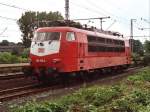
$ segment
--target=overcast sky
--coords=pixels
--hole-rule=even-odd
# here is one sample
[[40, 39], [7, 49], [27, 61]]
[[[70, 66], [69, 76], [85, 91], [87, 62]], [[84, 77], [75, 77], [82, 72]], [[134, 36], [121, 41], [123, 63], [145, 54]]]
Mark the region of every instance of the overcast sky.
[[[148, 36], [149, 34], [149, 29], [145, 29], [144, 31], [140, 30], [137, 29], [140, 28], [149, 28], [150, 21], [149, 18], [149, 9], [150, 5], [149, 0], [70, 0], [70, 18], [72, 19], [100, 17], [110, 16], [111, 18], [106, 20], [103, 24], [103, 29], [106, 30], [110, 30], [119, 32], [123, 34], [128, 37], [130, 34], [130, 19], [137, 19], [134, 23], [134, 35], [137, 36]], [[0, 41], [3, 40], [8, 40], [13, 42], [17, 42], [21, 41], [21, 33], [15, 20], [5, 19], [1, 17], [5, 17], [13, 19], [19, 19], [23, 13], [27, 10], [35, 11], [47, 11], [45, 12], [54, 11], [60, 11], [63, 16], [65, 15], [65, 11], [64, 6], [65, 8], [65, 0], [0, 0]], [[82, 21], [82, 23], [86, 23], [93, 26], [100, 27], [100, 23], [99, 20], [91, 20], [91, 22], [87, 21]], [[135, 39], [139, 39], [143, 41], [150, 38], [146, 37], [135, 37]], [[14, 8], [7, 6], [1, 4], [6, 4], [20, 7], [21, 9]]]

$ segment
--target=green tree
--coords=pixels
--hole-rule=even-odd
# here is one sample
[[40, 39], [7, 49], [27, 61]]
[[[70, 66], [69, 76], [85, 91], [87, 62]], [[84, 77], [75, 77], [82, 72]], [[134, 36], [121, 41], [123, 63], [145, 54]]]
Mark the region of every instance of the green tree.
[[[139, 55], [143, 55], [144, 54], [144, 50], [143, 45], [139, 40], [132, 40], [133, 46], [133, 53], [135, 53]], [[131, 43], [131, 40], [130, 41]]]
[[144, 47], [145, 53], [150, 54], [150, 41], [146, 40], [144, 44]]
[[150, 41], [146, 40], [144, 43], [144, 52], [145, 50], [144, 55], [144, 61], [143, 59], [144, 63], [143, 61], [144, 65], [150, 65]]
[[9, 41], [7, 40], [2, 40], [2, 42], [0, 44], [2, 46], [9, 46]]
[[31, 26], [35, 20], [36, 16], [36, 12], [24, 12], [26, 13], [22, 14], [21, 18], [18, 20], [18, 24], [20, 29], [22, 33], [22, 38], [23, 36], [22, 41], [25, 47], [29, 47], [31, 42], [31, 40], [33, 36], [33, 31], [31, 29], [33, 28]]
[[144, 49], [142, 43], [138, 40], [134, 40], [133, 43], [133, 52], [139, 54], [139, 55], [143, 55], [144, 53]]
[[33, 39], [33, 35], [34, 27], [36, 26], [40, 27], [47, 26], [46, 22], [45, 23], [44, 25], [43, 22], [43, 21], [50, 21], [63, 20], [63, 19], [62, 15], [58, 12], [48, 12], [50, 13], [42, 12], [34, 12], [28, 11], [30, 12], [25, 12], [18, 21], [18, 24], [20, 29], [22, 33], [22, 38], [23, 36], [22, 41], [24, 46], [26, 47], [30, 47], [31, 41], [32, 37]]

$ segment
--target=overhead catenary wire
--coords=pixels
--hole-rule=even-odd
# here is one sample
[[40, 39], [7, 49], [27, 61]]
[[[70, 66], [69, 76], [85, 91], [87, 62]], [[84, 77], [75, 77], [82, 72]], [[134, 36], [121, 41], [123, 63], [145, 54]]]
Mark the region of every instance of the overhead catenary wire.
[[86, 0], [86, 4], [87, 2], [90, 6], [94, 6], [95, 10], [97, 7], [97, 10], [103, 10], [101, 11], [107, 15], [110, 15], [115, 16], [113, 14], [105, 10], [96, 4], [90, 1], [91, 0]]
[[[86, 4], [87, 3], [91, 4], [89, 5], [95, 7], [93, 8], [89, 7], [91, 8], [85, 6], [82, 4], [75, 3], [74, 1], [70, 1], [71, 4], [72, 2], [72, 4], [84, 9], [92, 12], [96, 14], [100, 14], [104, 16], [108, 16], [111, 15], [111, 19], [114, 18], [119, 18], [117, 19], [112, 19], [114, 20], [118, 20], [115, 22], [119, 22], [121, 20], [124, 24], [129, 25], [129, 21], [128, 23], [129, 20], [127, 18], [121, 17], [115, 14], [111, 13], [111, 12], [104, 9], [99, 6], [97, 6], [99, 5], [89, 0], [87, 0]], [[0, 5], [2, 5], [14, 8], [25, 11], [30, 11], [28, 9], [22, 8], [15, 5], [7, 4], [9, 3], [4, 3], [0, 2]], [[17, 19], [16, 19], [5, 17], [0, 16], [0, 18], [6, 19], [9, 20], [17, 21]], [[136, 26], [138, 25], [134, 26], [138, 28], [140, 28]], [[138, 23], [134, 23], [136, 24]]]
[[17, 21], [17, 19], [7, 17], [1, 16], [0, 17], [0, 18], [8, 20]]
[[109, 30], [116, 22], [116, 20], [112, 21], [114, 22], [105, 30]]
[[101, 0], [107, 4], [109, 4], [109, 5], [114, 7], [118, 10], [117, 11], [125, 12], [127, 11], [123, 9], [117, 4], [115, 4], [117, 3], [113, 1], [113, 2], [110, 0], [109, 1], [109, 2], [106, 0]]
[[[104, 13], [104, 10], [103, 13], [100, 12], [100, 10], [96, 10], [85, 6], [83, 4], [79, 4], [74, 2], [71, 2], [72, 4], [80, 8], [85, 9], [88, 11], [92, 12], [99, 15], [101, 14], [105, 15], [103, 16], [107, 16], [110, 15], [110, 12], [109, 14], [107, 13], [108, 14]], [[125, 21], [126, 20], [123, 21], [126, 26], [129, 26], [129, 24], [127, 20]], [[119, 22], [115, 19], [111, 19], [113, 20], [117, 22]], [[92, 6], [93, 6], [93, 5], [92, 4]], [[115, 15], [113, 15], [113, 16], [114, 16]], [[119, 17], [118, 16], [118, 18], [119, 18]], [[111, 15], [112, 15], [112, 14], [111, 14]]]
[[[0, 6], [1, 5], [13, 8], [25, 11], [30, 11], [28, 9], [22, 8], [15, 5], [11, 5], [7, 3], [4, 3], [0, 2]], [[0, 19], [10, 20], [16, 22], [17, 22], [17, 19], [12, 18], [8, 17], [0, 16]]]
[[[26, 11], [30, 11], [28, 9], [22, 8], [15, 5], [12, 5], [0, 2], [0, 5], [2, 5], [13, 8]], [[7, 20], [17, 21], [17, 19], [12, 18], [8, 17], [0, 16], [0, 18]]]
[[[119, 18], [119, 19], [125, 21], [129, 21], [127, 19], [114, 14], [108, 11], [107, 11], [101, 7], [89, 0], [87, 0], [86, 4], [87, 3], [88, 3], [93, 6], [95, 6], [93, 7], [98, 9], [96, 10], [102, 10], [105, 14], [110, 15], [114, 18], [114, 17]], [[116, 20], [115, 18], [114, 20]]]
[[[104, 16], [112, 15], [111, 16], [111, 18], [114, 22], [114, 20], [118, 20], [117, 19], [112, 19], [112, 18], [116, 17], [114, 18], [119, 18], [119, 20], [121, 20], [123, 22], [125, 22], [123, 23], [127, 25], [128, 23], [128, 25], [130, 24], [126, 21], [129, 21], [123, 18], [124, 19], [120, 19], [121, 18], [113, 14], [106, 11], [99, 7], [99, 8], [100, 9], [96, 10], [92, 8], [87, 7], [83, 5], [75, 3], [76, 2], [71, 2], [72, 4], [77, 6], [78, 7], [83, 8], [81, 9], [86, 9], [88, 11], [92, 12], [96, 14], [100, 14]], [[94, 8], [96, 8], [96, 7], [93, 3]], [[101, 12], [99, 11], [102, 10]], [[120, 21], [116, 21], [118, 22]]]
[[22, 8], [15, 5], [12, 5], [0, 2], [0, 5], [4, 5], [5, 6], [14, 8], [26, 11], [30, 11], [28, 9]]
[[[130, 20], [124, 17], [122, 17], [105, 10], [106, 10], [94, 3], [96, 3], [89, 0], [86, 0], [86, 3], [89, 3], [90, 5], [94, 6], [94, 8], [97, 8], [98, 10], [102, 10], [104, 13], [106, 13], [107, 15], [111, 15], [111, 19], [113, 19], [114, 21], [117, 20], [116, 22], [119, 22], [120, 21], [121, 23], [124, 23], [125, 25], [128, 25], [129, 27], [130, 24], [128, 21]], [[139, 24], [135, 23], [136, 24], [135, 26], [138, 29], [140, 25]], [[114, 19], [113, 18], [114, 18]], [[118, 18], [118, 19], [117, 18]]]
[[[104, 9], [99, 6], [98, 5], [98, 4], [93, 3], [95, 4], [87, 2], [90, 0], [86, 0], [86, 3], [89, 3], [91, 7], [92, 5], [93, 8], [90, 7], [90, 9], [87, 5], [86, 7], [85, 4], [81, 4], [73, 3], [75, 5], [83, 9], [83, 8], [87, 10], [88, 11], [99, 14], [108, 15], [106, 16], [111, 16], [111, 20], [116, 21], [114, 22], [110, 25], [111, 28], [113, 24], [114, 25], [117, 21], [119, 24], [124, 24], [125, 26], [129, 28], [130, 24], [129, 20], [132, 18], [121, 17], [123, 16], [117, 15], [115, 12], [115, 14], [111, 12], [106, 10], [107, 9]], [[139, 26], [140, 27], [142, 26], [138, 24], [140, 23], [136, 22], [134, 25], [134, 28], [135, 26], [136, 30], [139, 30]], [[109, 27], [108, 28], [109, 30]]]
[[8, 27], [4, 28], [2, 32], [1, 31], [0, 36], [4, 34], [3, 33], [8, 29], [6, 28]]
[[86, 10], [94, 13], [97, 14], [105, 16], [109, 16], [105, 14], [104, 13], [99, 11], [92, 8], [87, 7], [77, 3], [70, 1], [70, 3], [76, 6]]
[[[85, 9], [89, 11], [91, 11], [95, 13], [100, 14], [104, 16], [106, 16], [110, 15], [115, 16], [115, 15], [105, 10], [100, 7], [97, 7], [99, 6], [95, 4], [89, 0], [86, 1], [91, 2], [89, 3], [95, 5], [93, 6], [99, 9], [97, 10], [87, 7], [84, 7], [81, 5], [74, 2], [70, 1], [71, 3], [77, 6]], [[26, 11], [30, 11], [28, 9], [22, 8], [15, 5], [12, 5], [0, 2], [0, 5], [2, 5], [14, 8]], [[9, 18], [7, 18], [13, 20], [15, 19]], [[102, 11], [102, 12], [98, 10], [101, 9]], [[6, 16], [5, 18], [7, 19]], [[106, 13], [107, 13], [107, 14], [106, 15]], [[117, 16], [116, 15], [116, 17], [117, 17]]]

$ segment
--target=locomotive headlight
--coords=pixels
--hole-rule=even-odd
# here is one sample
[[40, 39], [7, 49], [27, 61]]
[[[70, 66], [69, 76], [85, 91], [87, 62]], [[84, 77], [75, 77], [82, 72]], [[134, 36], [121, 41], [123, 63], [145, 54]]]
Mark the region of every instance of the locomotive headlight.
[[60, 62], [62, 60], [58, 59], [54, 59], [51, 61], [55, 64]]

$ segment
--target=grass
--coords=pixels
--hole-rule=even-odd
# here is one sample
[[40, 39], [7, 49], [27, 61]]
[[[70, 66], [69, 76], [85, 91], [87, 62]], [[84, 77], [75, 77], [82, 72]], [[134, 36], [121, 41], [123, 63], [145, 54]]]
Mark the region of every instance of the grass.
[[26, 103], [25, 105], [21, 106], [15, 106], [11, 108], [11, 112], [150, 112], [150, 67], [146, 67], [146, 68], [141, 71], [140, 71], [133, 76], [129, 76], [124, 82], [116, 85], [108, 86], [96, 86], [87, 88], [83, 88], [76, 92], [57, 100], [58, 101], [50, 101], [46, 102], [38, 103], [35, 101]]

